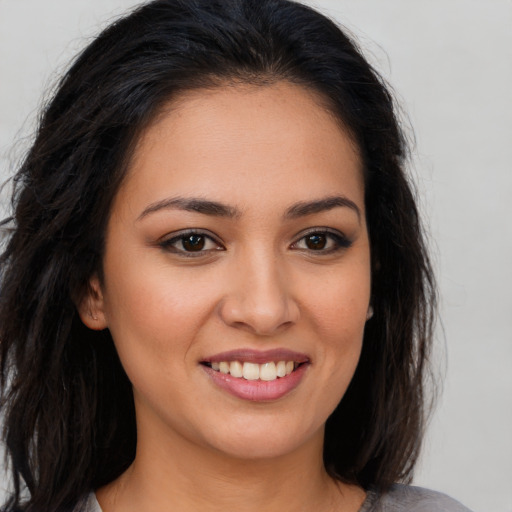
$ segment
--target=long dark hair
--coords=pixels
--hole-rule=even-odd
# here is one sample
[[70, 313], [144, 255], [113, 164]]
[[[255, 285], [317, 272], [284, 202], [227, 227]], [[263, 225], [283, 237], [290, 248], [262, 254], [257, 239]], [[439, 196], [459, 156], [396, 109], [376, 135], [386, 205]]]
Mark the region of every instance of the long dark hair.
[[[406, 148], [390, 92], [354, 44], [333, 22], [306, 6], [286, 0], [157, 0], [141, 7], [109, 27], [85, 49], [62, 78], [54, 96], [41, 116], [35, 141], [14, 179], [13, 216], [3, 224], [11, 229], [1, 259], [0, 317], [2, 409], [6, 420], [4, 433], [15, 491], [4, 509], [8, 511], [69, 511], [90, 491], [112, 481], [130, 465], [135, 455], [136, 433], [132, 392], [108, 331], [97, 332], [87, 329], [80, 320], [75, 306], [84, 294], [92, 273], [101, 273], [105, 230], [112, 201], [122, 180], [138, 136], [166, 103], [185, 90], [239, 83], [262, 84], [289, 81], [316, 91], [358, 144], [364, 164], [367, 220], [371, 242], [373, 318], [366, 325], [361, 360], [347, 393], [326, 424], [324, 463], [331, 476], [363, 486], [386, 489], [394, 480], [409, 480], [418, 454], [424, 422], [425, 400], [424, 388], [432, 336], [435, 300], [434, 282], [411, 185], [404, 172]], [[21, 499], [26, 485], [29, 498]]]

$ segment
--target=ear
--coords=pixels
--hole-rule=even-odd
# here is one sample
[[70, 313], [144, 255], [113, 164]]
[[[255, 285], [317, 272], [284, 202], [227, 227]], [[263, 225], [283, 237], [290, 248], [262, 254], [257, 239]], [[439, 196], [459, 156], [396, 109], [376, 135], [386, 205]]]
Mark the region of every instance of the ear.
[[87, 289], [81, 299], [77, 307], [80, 318], [85, 325], [91, 329], [96, 330], [102, 330], [108, 327], [105, 311], [105, 306], [103, 294], [98, 276], [95, 274], [90, 278]]

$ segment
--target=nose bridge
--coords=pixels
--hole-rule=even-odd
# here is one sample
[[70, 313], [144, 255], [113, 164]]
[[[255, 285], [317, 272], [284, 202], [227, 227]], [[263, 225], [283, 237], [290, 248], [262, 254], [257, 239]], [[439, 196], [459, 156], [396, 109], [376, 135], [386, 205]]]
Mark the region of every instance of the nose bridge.
[[285, 266], [283, 261], [275, 251], [267, 246], [256, 248], [252, 245], [252, 250], [239, 255], [236, 268], [231, 277], [231, 291], [224, 304], [224, 318], [230, 325], [243, 326], [260, 335], [268, 335], [285, 326], [295, 322], [298, 316], [298, 309], [290, 293], [290, 287], [286, 280]]

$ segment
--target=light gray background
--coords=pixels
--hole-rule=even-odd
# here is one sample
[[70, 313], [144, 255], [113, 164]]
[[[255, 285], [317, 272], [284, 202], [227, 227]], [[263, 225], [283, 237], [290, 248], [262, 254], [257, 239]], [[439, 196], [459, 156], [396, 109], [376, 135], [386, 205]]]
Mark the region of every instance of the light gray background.
[[[441, 309], [444, 334], [438, 330], [438, 367], [446, 373], [443, 396], [433, 420], [415, 482], [452, 494], [476, 512], [512, 512], [512, 171], [512, 0], [318, 0], [311, 3], [356, 33], [368, 57], [392, 84], [415, 129], [416, 149], [412, 167], [422, 195], [422, 208], [429, 223], [442, 297]], [[113, 17], [136, 4], [131, 0], [0, 0], [0, 171], [2, 180], [11, 174], [13, 162], [27, 144], [23, 137], [30, 136], [43, 91], [53, 82], [73, 54]], [[14, 149], [12, 142], [21, 140]]]

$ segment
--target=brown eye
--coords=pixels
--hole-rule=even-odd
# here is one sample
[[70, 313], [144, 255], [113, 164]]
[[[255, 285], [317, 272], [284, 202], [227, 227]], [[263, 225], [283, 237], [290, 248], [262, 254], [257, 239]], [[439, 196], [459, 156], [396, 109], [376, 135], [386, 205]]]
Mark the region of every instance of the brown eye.
[[188, 257], [198, 257], [205, 256], [212, 253], [214, 251], [221, 251], [226, 249], [222, 245], [210, 236], [201, 232], [182, 232], [171, 238], [160, 241], [159, 244], [164, 251], [172, 253], [179, 256]]
[[327, 238], [325, 234], [315, 233], [305, 237], [305, 243], [308, 249], [313, 250], [321, 250], [325, 248], [327, 243]]
[[184, 250], [192, 252], [199, 251], [203, 250], [205, 246], [205, 237], [201, 235], [197, 234], [192, 234], [182, 238], [182, 245]]
[[311, 253], [318, 252], [318, 256], [330, 254], [349, 248], [353, 243], [340, 232], [326, 231], [321, 230], [317, 231], [311, 231], [296, 242], [290, 247], [295, 250], [309, 251]]

